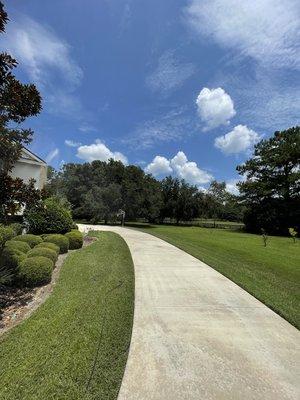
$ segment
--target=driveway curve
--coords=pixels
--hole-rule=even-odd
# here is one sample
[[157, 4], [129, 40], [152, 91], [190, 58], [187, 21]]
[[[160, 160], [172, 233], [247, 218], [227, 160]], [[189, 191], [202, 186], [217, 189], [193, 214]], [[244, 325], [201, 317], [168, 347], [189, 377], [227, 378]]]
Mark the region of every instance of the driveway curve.
[[130, 229], [118, 227], [80, 225], [80, 230], [85, 231], [92, 229], [113, 231], [121, 235], [127, 243], [131, 252], [135, 268], [135, 310], [131, 345], [126, 368], [119, 395], [118, 400], [249, 400], [282, 400], [300, 399], [300, 335], [299, 331], [255, 298], [228, 279], [201, 261], [168, 243], [151, 235]]

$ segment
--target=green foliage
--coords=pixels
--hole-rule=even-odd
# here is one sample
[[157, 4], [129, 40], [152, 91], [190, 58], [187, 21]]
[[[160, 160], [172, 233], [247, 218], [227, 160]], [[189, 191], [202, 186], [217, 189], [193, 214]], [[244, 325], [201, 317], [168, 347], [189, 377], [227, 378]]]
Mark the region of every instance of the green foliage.
[[5, 248], [9, 248], [11, 249], [20, 251], [24, 253], [24, 254], [28, 253], [28, 252], [31, 248], [27, 242], [14, 240], [10, 240], [5, 243]]
[[298, 234], [297, 230], [291, 227], [289, 229], [289, 233], [292, 238], [294, 242], [295, 244], [296, 242], [296, 238]]
[[27, 253], [27, 257], [29, 258], [31, 257], [42, 256], [48, 258], [55, 264], [57, 260], [58, 256], [56, 252], [56, 251], [49, 249], [51, 248], [41, 247], [35, 247]]
[[[50, 297], [34, 314], [1, 338], [0, 362], [1, 371], [0, 400], [84, 400], [101, 399], [112, 400], [117, 398], [126, 364], [132, 328], [134, 305], [134, 270], [130, 253], [126, 244], [121, 237], [111, 232], [96, 232], [102, 238], [80, 251], [73, 253], [66, 259], [58, 280]], [[99, 354], [94, 354], [103, 322], [103, 335]], [[91, 385], [87, 387], [90, 374], [94, 374]], [[93, 360], [97, 361], [93, 370]], [[108, 319], [102, 321], [105, 314]]]
[[160, 212], [160, 218], [163, 222], [165, 218], [175, 219], [178, 224], [181, 221], [189, 221], [195, 218], [199, 215], [199, 207], [201, 194], [196, 187], [188, 184], [183, 180], [180, 181], [179, 179], [170, 177], [166, 177], [161, 183], [162, 187], [163, 205]]
[[27, 184], [23, 182], [23, 180], [19, 178], [12, 178], [10, 175], [4, 174], [0, 172], [0, 219], [6, 223], [8, 223], [9, 219], [17, 213], [23, 207], [27, 205], [33, 206], [39, 202], [41, 197], [41, 192], [35, 188], [33, 179]]
[[23, 230], [23, 228], [22, 224], [18, 223], [12, 223], [8, 226], [11, 227], [13, 229], [15, 236], [17, 235], [21, 235]]
[[44, 237], [44, 241], [56, 244], [59, 248], [60, 250], [60, 254], [63, 254], [68, 252], [69, 248], [69, 240], [66, 236], [59, 234], [52, 234], [48, 235], [45, 235]]
[[53, 243], [47, 242], [43, 242], [34, 247], [37, 248], [47, 248], [53, 250], [58, 254], [59, 254], [60, 250], [59, 246]]
[[14, 230], [11, 227], [7, 226], [0, 225], [0, 251], [5, 244], [5, 242], [11, 239], [15, 236]]
[[114, 183], [104, 187], [99, 187], [95, 186], [85, 195], [83, 205], [83, 209], [88, 213], [90, 218], [93, 223], [96, 223], [103, 220], [107, 223], [110, 220], [116, 217], [117, 212], [122, 204], [121, 191], [120, 185], [114, 184]]
[[69, 203], [65, 199], [55, 196], [46, 199], [35, 207], [30, 208], [25, 210], [24, 216], [30, 232], [35, 234], [50, 233], [64, 233], [70, 230], [73, 224]]
[[83, 245], [83, 234], [77, 230], [72, 230], [72, 231], [65, 234], [69, 241], [69, 248], [70, 250], [77, 249], [81, 248]]
[[26, 258], [26, 259], [20, 263], [19, 268], [19, 279], [24, 285], [29, 287], [33, 287], [49, 283], [51, 279], [53, 267], [53, 262], [48, 258], [41, 256], [37, 256], [35, 257]]
[[[0, 149], [0, 154], [1, 164], [0, 173], [7, 173], [12, 167], [15, 161], [19, 158], [21, 150], [23, 144], [29, 144], [32, 139], [32, 131], [29, 129], [22, 129], [18, 126], [29, 117], [36, 115], [41, 111], [41, 98], [39, 93], [34, 84], [23, 84], [13, 75], [12, 71], [18, 64], [16, 60], [6, 53], [0, 53], [0, 74], [1, 78], [0, 93], [0, 107], [1, 111], [0, 120], [0, 130], [1, 134]], [[8, 21], [8, 16], [1, 1], [0, 4], [0, 33], [5, 33], [5, 26]]]
[[[0, 265], [0, 285], [9, 285], [13, 279], [14, 275], [13, 273], [9, 267], [3, 266]], [[0, 306], [0, 310], [1, 312], [1, 308]]]
[[[31, 142], [33, 133], [31, 129], [23, 128], [20, 126], [27, 118], [38, 114], [41, 109], [41, 98], [39, 93], [34, 84], [23, 84], [13, 75], [13, 70], [18, 64], [16, 60], [6, 53], [0, 53], [0, 137], [1, 135], [0, 145], [0, 219], [7, 223], [9, 216], [13, 215], [21, 206], [30, 202], [30, 197], [37, 196], [37, 191], [32, 191], [32, 184], [27, 185], [19, 178], [14, 179], [9, 174], [15, 163], [20, 157], [23, 146]], [[8, 21], [8, 17], [2, 2], [0, 2], [0, 33], [5, 33], [5, 26]]]
[[20, 241], [28, 243], [31, 248], [32, 248], [39, 244], [40, 242], [41, 244], [43, 240], [40, 236], [32, 234], [25, 234], [23, 235], [18, 235], [13, 238], [13, 240], [18, 241]]
[[300, 228], [300, 127], [298, 126], [279, 132], [275, 132], [274, 136], [269, 139], [263, 140], [256, 145], [253, 157], [237, 168], [240, 174], [246, 178], [245, 182], [240, 182], [239, 186], [243, 201], [246, 207], [247, 207], [244, 220], [247, 230], [258, 233], [261, 227], [274, 234], [282, 234], [287, 235], [289, 227], [295, 225], [296, 229]]
[[264, 230], [266, 229], [261, 228], [261, 233], [264, 245], [265, 248], [267, 246], [268, 236], [266, 231]]
[[11, 247], [4, 247], [1, 254], [1, 266], [7, 267], [14, 272], [17, 271], [19, 264], [24, 260], [26, 256], [25, 253], [17, 249], [15, 249]]

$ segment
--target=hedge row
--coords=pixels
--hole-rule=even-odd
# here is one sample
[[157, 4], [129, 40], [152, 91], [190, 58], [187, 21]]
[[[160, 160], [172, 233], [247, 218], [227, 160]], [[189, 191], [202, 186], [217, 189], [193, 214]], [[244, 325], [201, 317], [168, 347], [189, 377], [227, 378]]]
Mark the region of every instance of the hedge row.
[[0, 238], [5, 238], [0, 263], [0, 268], [6, 268], [10, 273], [12, 277], [12, 283], [28, 286], [37, 286], [51, 282], [52, 271], [58, 258], [58, 254], [62, 254], [67, 253], [69, 249], [78, 249], [82, 247], [83, 243], [83, 235], [77, 230], [73, 230], [64, 235], [60, 234], [49, 234], [40, 236], [31, 234], [27, 234], [14, 236], [13, 230], [6, 227], [0, 231]]

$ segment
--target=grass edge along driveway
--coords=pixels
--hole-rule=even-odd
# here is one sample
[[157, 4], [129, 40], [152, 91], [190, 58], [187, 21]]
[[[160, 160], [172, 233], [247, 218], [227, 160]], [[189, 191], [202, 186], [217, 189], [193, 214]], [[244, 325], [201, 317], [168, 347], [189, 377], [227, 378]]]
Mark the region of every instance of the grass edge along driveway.
[[54, 399], [58, 400], [116, 399], [118, 394], [126, 364], [132, 328], [134, 303], [134, 270], [130, 252], [124, 240], [119, 236], [110, 232], [94, 232], [91, 236], [97, 236], [98, 240], [89, 246], [70, 255], [63, 265], [58, 282], [48, 300], [28, 319], [0, 339], [0, 400], [27, 400]]
[[294, 244], [291, 238], [269, 236], [267, 247], [264, 247], [261, 236], [231, 230], [163, 225], [131, 224], [133, 228], [138, 229], [158, 237], [183, 250], [204, 262], [212, 267], [247, 291], [280, 315], [300, 330], [300, 239]]

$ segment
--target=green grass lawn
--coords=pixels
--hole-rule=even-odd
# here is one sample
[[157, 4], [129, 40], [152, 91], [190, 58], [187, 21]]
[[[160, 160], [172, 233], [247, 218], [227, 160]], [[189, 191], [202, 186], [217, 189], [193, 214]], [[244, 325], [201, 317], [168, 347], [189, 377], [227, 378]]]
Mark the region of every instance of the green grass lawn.
[[116, 233], [94, 233], [100, 239], [89, 246], [70, 255], [64, 263], [58, 282], [51, 296], [30, 318], [7, 334], [0, 340], [0, 400], [61, 400], [116, 399], [124, 372], [132, 330], [134, 299], [134, 273], [132, 259], [126, 243]]
[[297, 327], [300, 328], [300, 240], [295, 245], [291, 238], [277, 237], [269, 237], [268, 244], [265, 248], [259, 235], [248, 234], [240, 232], [217, 229], [213, 229], [194, 227], [182, 227], [147, 225], [131, 225], [159, 237], [191, 254], [214, 268], [245, 289]]

